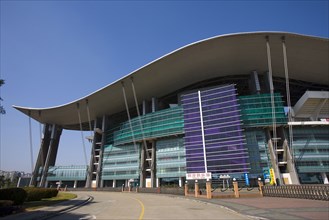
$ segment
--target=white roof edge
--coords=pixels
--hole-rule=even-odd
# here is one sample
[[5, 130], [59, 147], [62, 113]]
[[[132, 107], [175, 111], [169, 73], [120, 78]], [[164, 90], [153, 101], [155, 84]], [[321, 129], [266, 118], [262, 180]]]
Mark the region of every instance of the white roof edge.
[[291, 126], [298, 125], [329, 125], [329, 121], [298, 121], [300, 122], [294, 121], [296, 122], [288, 122], [288, 125], [293, 125]]
[[218, 35], [197, 41], [186, 45], [179, 48], [160, 57], [134, 70], [128, 74], [109, 84], [87, 95], [80, 98], [64, 104], [55, 106], [39, 108], [27, 107], [20, 106], [16, 105], [12, 105], [13, 108], [24, 110], [38, 111], [39, 110], [49, 110], [59, 108], [73, 104], [86, 99], [91, 96], [105, 89], [106, 88], [111, 86], [122, 81], [127, 78], [132, 76], [137, 72], [146, 67], [160, 60], [188, 47], [217, 38], [231, 37], [236, 36], [250, 35], [267, 34], [282, 34], [294, 36], [299, 37], [304, 37], [316, 39], [320, 40], [324, 40], [329, 42], [329, 39], [327, 38], [317, 36], [307, 35], [292, 32], [280, 31], [253, 31], [249, 32], [239, 32], [227, 34]]

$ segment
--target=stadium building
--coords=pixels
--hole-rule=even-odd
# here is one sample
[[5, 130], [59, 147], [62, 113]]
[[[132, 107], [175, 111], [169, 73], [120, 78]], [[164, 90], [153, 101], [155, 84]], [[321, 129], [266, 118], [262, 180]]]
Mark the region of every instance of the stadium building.
[[[329, 54], [329, 42], [327, 38], [323, 38], [283, 32], [253, 32], [218, 36], [193, 43], [172, 52], [144, 66], [103, 88], [83, 98], [61, 106], [40, 109], [16, 106], [13, 107], [44, 125], [43, 136], [31, 184], [48, 187], [60, 181], [72, 187], [120, 187], [129, 183], [143, 187], [157, 187], [171, 183], [182, 185], [186, 179], [206, 179], [235, 178], [252, 181], [260, 177], [275, 184], [328, 183], [329, 167]], [[55, 163], [61, 135], [64, 130], [91, 131], [92, 135], [87, 137], [92, 143], [89, 165], [73, 166], [59, 166]]]

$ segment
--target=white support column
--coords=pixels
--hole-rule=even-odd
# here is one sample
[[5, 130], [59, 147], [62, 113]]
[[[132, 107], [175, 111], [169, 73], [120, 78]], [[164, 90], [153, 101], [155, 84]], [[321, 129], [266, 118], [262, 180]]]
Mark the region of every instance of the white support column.
[[[33, 158], [33, 147], [32, 134], [31, 119], [31, 113], [29, 109], [29, 131], [30, 147], [30, 156], [31, 162], [30, 160], [31, 164], [31, 173], [34, 173], [39, 171], [33, 169], [33, 163], [34, 165]], [[32, 179], [31, 177], [30, 185], [32, 185]]]
[[288, 109], [288, 122], [289, 140], [289, 146], [290, 152], [292, 156], [292, 163], [294, 163], [294, 158], [293, 141], [293, 134], [292, 125], [289, 124], [289, 122], [292, 122], [292, 112], [290, 94], [290, 89], [289, 76], [287, 58], [287, 54], [285, 41], [285, 37], [283, 35], [282, 39], [283, 57], [285, 74], [286, 88], [287, 105]]
[[182, 187], [183, 185], [183, 178], [181, 177], [179, 177], [179, 187]]
[[160, 183], [159, 178], [156, 178], [156, 187], [160, 187]]
[[77, 188], [77, 179], [76, 181], [75, 179], [73, 188]]
[[129, 109], [126, 93], [125, 88], [124, 82], [123, 81], [121, 82], [122, 86], [122, 90], [125, 104], [128, 120], [130, 128], [130, 130], [132, 134], [132, 138], [135, 150], [137, 153], [137, 147], [135, 139], [134, 132], [132, 125], [131, 120]]
[[202, 110], [201, 93], [199, 89], [198, 93], [199, 103], [200, 119], [201, 125], [202, 139], [203, 149], [204, 159], [204, 163], [205, 173], [207, 173], [207, 163], [206, 154], [205, 143], [204, 132], [203, 117]]
[[[145, 187], [145, 162], [146, 164], [145, 157], [146, 152], [145, 148], [146, 149], [145, 145], [143, 146], [141, 147], [140, 160], [140, 181], [139, 185], [141, 188]], [[143, 145], [143, 143], [141, 144]]]
[[144, 115], [150, 112], [149, 111], [150, 106], [148, 105], [150, 105], [148, 101], [147, 100], [143, 100], [142, 105], [142, 115]]
[[329, 184], [329, 181], [327, 176], [326, 173], [322, 172], [321, 175], [324, 182], [324, 184]]
[[273, 144], [274, 152], [276, 157], [274, 158], [276, 159], [275, 163], [276, 171], [278, 172], [276, 178], [278, 178], [279, 182], [280, 185], [284, 184], [280, 175], [280, 172], [278, 168], [278, 167], [277, 146], [278, 142], [277, 132], [276, 117], [275, 100], [274, 93], [273, 76], [272, 71], [271, 57], [271, 53], [269, 41], [269, 37], [267, 35], [266, 37], [266, 48], [267, 56], [268, 72], [268, 76], [270, 91], [271, 100], [272, 116], [272, 127], [273, 133], [271, 141]]
[[85, 143], [84, 141], [84, 137], [82, 124], [81, 117], [80, 109], [80, 105], [81, 104], [77, 103], [77, 110], [79, 123], [81, 136], [82, 143], [84, 156], [85, 161], [85, 165], [89, 165], [88, 164], [86, 149]]
[[[106, 115], [103, 115], [102, 122], [102, 128], [101, 141], [101, 145], [99, 147], [98, 160], [98, 164], [96, 172], [96, 184], [98, 188], [100, 185], [101, 189], [103, 186], [103, 182], [101, 178], [101, 167], [103, 166], [102, 162], [103, 154], [103, 150], [106, 138], [104, 132], [106, 131], [107, 125], [107, 119]], [[97, 118], [95, 121], [96, 122]]]
[[[19, 177], [16, 187], [20, 187], [21, 177]], [[31, 178], [32, 178], [32, 177], [31, 176]], [[30, 185], [31, 185], [31, 184], [30, 183]]]
[[271, 59], [271, 54], [269, 41], [269, 37], [267, 35], [266, 40], [267, 56], [268, 66], [268, 70], [269, 78], [268, 76], [270, 89], [271, 99], [272, 114], [273, 126], [273, 135], [272, 139], [274, 140], [274, 144], [275, 152], [277, 149], [277, 139], [276, 124], [275, 105], [274, 92], [272, 68]]
[[152, 112], [154, 112], [158, 110], [157, 107], [158, 109], [158, 105], [157, 100], [158, 102], [157, 98], [153, 97], [152, 100]]
[[156, 153], [155, 146], [155, 141], [152, 141], [151, 159], [151, 168], [150, 166], [151, 170], [151, 187], [155, 187], [156, 185], [156, 158], [155, 151]]
[[116, 180], [113, 180], [112, 187], [115, 188], [116, 186]]
[[[151, 184], [153, 188], [155, 185], [155, 156], [154, 158], [155, 152], [155, 144], [156, 143], [152, 142], [152, 152], [151, 157], [147, 149], [147, 143], [144, 134], [141, 116], [140, 117], [140, 112], [138, 102], [135, 88], [133, 79], [131, 76], [131, 83], [134, 99], [137, 113], [139, 121], [140, 128], [142, 136], [143, 143], [142, 147], [143, 145], [145, 149], [145, 154], [147, 159], [151, 159], [151, 161], [149, 160], [146, 161], [151, 169]], [[143, 160], [141, 163], [141, 169], [140, 180], [142, 180], [143, 182], [144, 177], [143, 173], [144, 165], [143, 166], [144, 162]], [[155, 105], [155, 100], [153, 103], [153, 97], [152, 99], [152, 107], [154, 103], [154, 107]], [[140, 186], [142, 187], [142, 183]], [[142, 155], [141, 158], [143, 158]]]

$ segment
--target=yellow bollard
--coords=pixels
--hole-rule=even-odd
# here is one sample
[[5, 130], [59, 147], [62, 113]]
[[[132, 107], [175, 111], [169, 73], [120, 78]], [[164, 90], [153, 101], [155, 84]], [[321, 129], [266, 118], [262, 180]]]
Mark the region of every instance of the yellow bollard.
[[262, 183], [261, 178], [258, 178], [258, 183], [260, 195], [263, 196], [263, 190], [262, 192], [263, 182]]
[[238, 183], [235, 178], [233, 178], [233, 182], [234, 192], [235, 198], [239, 198], [240, 196], [238, 187]]
[[199, 189], [198, 180], [195, 180], [195, 197], [199, 197]]
[[208, 180], [210, 179], [207, 179], [206, 186], [207, 199], [211, 199], [212, 198], [211, 185], [211, 181]]
[[185, 182], [185, 187], [184, 192], [185, 196], [188, 196], [188, 181]]

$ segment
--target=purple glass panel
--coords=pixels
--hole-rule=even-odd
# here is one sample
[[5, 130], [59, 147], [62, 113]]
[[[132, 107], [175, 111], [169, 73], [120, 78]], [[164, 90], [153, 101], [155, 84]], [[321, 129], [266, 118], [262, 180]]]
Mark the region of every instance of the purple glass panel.
[[[247, 172], [248, 168], [247, 159], [248, 155], [245, 147], [244, 138], [241, 128], [240, 112], [238, 106], [236, 96], [236, 90], [233, 84], [215, 88], [213, 88], [201, 91], [202, 111], [207, 164], [207, 168], [209, 172], [220, 173], [224, 173]], [[191, 93], [182, 95], [182, 104], [184, 112], [185, 146], [186, 150], [187, 172], [204, 172], [204, 165], [201, 123], [198, 92]]]

